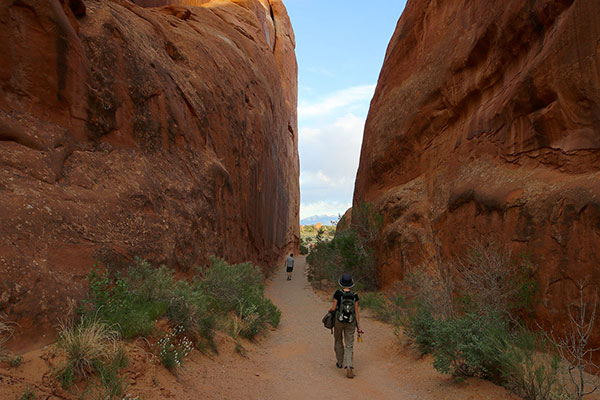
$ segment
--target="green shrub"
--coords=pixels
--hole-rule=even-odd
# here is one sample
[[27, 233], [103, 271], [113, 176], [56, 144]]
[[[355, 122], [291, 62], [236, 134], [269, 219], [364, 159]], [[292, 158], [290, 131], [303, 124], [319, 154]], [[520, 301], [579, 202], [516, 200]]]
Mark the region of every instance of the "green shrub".
[[252, 338], [268, 325], [275, 327], [279, 324], [281, 313], [270, 300], [264, 297], [264, 277], [258, 268], [249, 263], [230, 265], [222, 260], [215, 258], [211, 258], [211, 266], [205, 273], [204, 279], [199, 282], [199, 286], [210, 299], [211, 308], [217, 312], [223, 314], [235, 313], [243, 322], [242, 336]]
[[307, 246], [303, 243], [301, 242], [299, 246], [299, 250], [301, 255], [307, 255], [309, 251]]
[[89, 316], [96, 316], [100, 319], [118, 327], [123, 337], [130, 338], [141, 334], [146, 335], [150, 334], [154, 327], [154, 321], [166, 312], [167, 306], [167, 301], [147, 294], [145, 290], [147, 286], [143, 284], [137, 287], [131, 284], [132, 280], [124, 277], [111, 278], [108, 272], [101, 273], [97, 270], [93, 270], [87, 275], [90, 283], [90, 297], [85, 303], [85, 313]]
[[[236, 316], [242, 321], [240, 336], [253, 339], [268, 324], [275, 327], [279, 324], [281, 313], [264, 295], [264, 276], [258, 268], [249, 263], [230, 265], [218, 258], [211, 258], [211, 267], [200, 271], [200, 276], [192, 282], [174, 279], [173, 272], [166, 267], [154, 268], [147, 262], [138, 259], [125, 276], [114, 276], [94, 269], [88, 275], [90, 286], [90, 297], [84, 302], [83, 313], [87, 319], [102, 321], [107, 326], [113, 326], [126, 338], [149, 334], [154, 330], [156, 320], [165, 315], [177, 329], [177, 337], [164, 337], [159, 352], [164, 365], [171, 370], [182, 363], [181, 350], [190, 346], [173, 343], [173, 339], [191, 338], [201, 349], [207, 345], [216, 351], [213, 335], [217, 318]], [[63, 369], [61, 378], [67, 386], [80, 375], [79, 366], [67, 365]], [[104, 374], [110, 378], [109, 370]]]
[[360, 294], [360, 307], [371, 310], [374, 316], [378, 319], [385, 322], [393, 322], [395, 318], [395, 311], [390, 303], [390, 301], [384, 293], [378, 292], [367, 292]]
[[480, 315], [471, 313], [453, 319], [436, 321], [433, 325], [433, 342], [434, 368], [443, 373], [449, 373], [456, 377], [477, 376], [499, 382], [501, 375], [501, 366], [496, 355], [503, 350], [509, 335], [508, 324], [501, 318], [495, 314]]
[[503, 346], [504, 350], [496, 354], [501, 369], [503, 384], [513, 392], [527, 400], [546, 400], [551, 399], [563, 389], [559, 379], [560, 356], [547, 354], [548, 348], [543, 337], [538, 334], [527, 330], [522, 330], [517, 332], [507, 345]]
[[407, 312], [406, 316], [402, 319], [405, 333], [408, 337], [412, 339], [417, 349], [421, 355], [432, 353], [435, 347], [435, 337], [436, 321], [432, 313], [427, 307], [417, 304]]
[[181, 325], [187, 333], [194, 337], [201, 338], [208, 341], [209, 345], [213, 345], [212, 340], [215, 320], [213, 314], [210, 309], [211, 305], [211, 298], [202, 291], [198, 284], [193, 284], [183, 281], [178, 281], [172, 291], [169, 301], [166, 315], [174, 325]]
[[135, 297], [144, 301], [163, 301], [169, 298], [172, 289], [175, 284], [175, 280], [171, 269], [164, 265], [157, 268], [153, 268], [150, 263], [142, 259], [136, 258], [136, 264], [128, 269], [128, 278], [130, 290], [135, 293]]
[[356, 289], [375, 290], [377, 286], [376, 275], [376, 266], [374, 254], [374, 250], [382, 221], [381, 216], [375, 213], [373, 205], [363, 203], [353, 211], [352, 225], [347, 229], [336, 233], [332, 241], [318, 241], [306, 259], [309, 264], [309, 280], [314, 281], [325, 279], [334, 282], [344, 273], [350, 273], [356, 283]]

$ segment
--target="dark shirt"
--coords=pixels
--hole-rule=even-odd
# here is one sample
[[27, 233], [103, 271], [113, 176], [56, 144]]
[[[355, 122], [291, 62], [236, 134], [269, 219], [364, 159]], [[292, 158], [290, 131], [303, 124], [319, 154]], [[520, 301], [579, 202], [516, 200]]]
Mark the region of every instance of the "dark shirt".
[[[334, 292], [333, 298], [338, 301], [337, 306], [339, 309], [340, 301], [342, 296], [343, 290], [338, 289], [335, 293]], [[359, 301], [359, 297], [358, 294], [354, 293], [354, 301], [357, 302]]]

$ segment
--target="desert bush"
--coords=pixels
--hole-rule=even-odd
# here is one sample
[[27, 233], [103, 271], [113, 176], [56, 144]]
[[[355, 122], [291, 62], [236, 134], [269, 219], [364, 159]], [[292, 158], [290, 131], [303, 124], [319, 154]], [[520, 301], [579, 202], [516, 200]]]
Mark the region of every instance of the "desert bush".
[[110, 325], [116, 325], [124, 338], [130, 338], [141, 334], [146, 335], [150, 334], [154, 327], [154, 321], [166, 312], [167, 306], [167, 300], [148, 295], [144, 290], [148, 286], [140, 283], [142, 290], [137, 291], [130, 278], [123, 276], [111, 278], [108, 272], [101, 273], [97, 270], [92, 270], [87, 276], [90, 286], [90, 298], [85, 301], [84, 311], [86, 315], [95, 317], [106, 322]]
[[309, 265], [309, 278], [313, 281], [324, 279], [335, 282], [342, 273], [351, 273], [358, 289], [373, 290], [377, 288], [376, 273], [376, 263], [374, 252], [376, 242], [382, 222], [382, 217], [374, 211], [374, 205], [363, 203], [353, 211], [352, 225], [347, 229], [336, 233], [335, 237], [330, 242], [319, 241], [307, 257]]
[[231, 265], [217, 258], [211, 258], [211, 267], [205, 271], [203, 279], [199, 282], [199, 286], [210, 299], [211, 308], [217, 312], [224, 314], [234, 313], [244, 324], [241, 335], [251, 339], [269, 324], [275, 328], [280, 322], [281, 313], [264, 294], [263, 276], [260, 270], [250, 263], [246, 263]]
[[412, 342], [421, 355], [432, 353], [434, 349], [435, 340], [434, 337], [434, 332], [436, 320], [430, 309], [420, 303], [416, 302], [407, 307], [401, 317], [399, 318], [400, 324], [403, 327], [404, 333]]
[[500, 365], [503, 385], [526, 400], [547, 400], [555, 398], [563, 391], [563, 386], [559, 380], [560, 368], [560, 357], [548, 350], [548, 344], [542, 335], [523, 329], [514, 333], [509, 342], [505, 342], [501, 344], [502, 351], [496, 352], [496, 358]]
[[164, 301], [170, 298], [172, 289], [175, 284], [175, 280], [171, 269], [164, 265], [157, 268], [153, 268], [150, 263], [137, 257], [134, 266], [130, 267], [127, 274], [130, 290], [135, 293], [135, 297], [143, 301]]
[[438, 320], [432, 325], [434, 368], [443, 373], [449, 373], [457, 377], [477, 376], [497, 382], [501, 381], [501, 367], [496, 355], [503, 350], [502, 346], [506, 343], [509, 336], [509, 326], [500, 316], [493, 314], [478, 315], [472, 312], [455, 318], [444, 320]]
[[202, 291], [197, 283], [191, 283], [184, 281], [178, 281], [172, 290], [168, 305], [166, 314], [170, 321], [175, 325], [181, 325], [185, 331], [197, 340], [203, 339], [208, 342], [210, 347], [214, 347], [213, 338], [213, 332], [215, 324], [215, 318], [210, 309], [211, 305], [211, 298]]
[[360, 307], [371, 310], [375, 317], [380, 320], [386, 322], [392, 322], [394, 318], [394, 313], [390, 304], [390, 300], [388, 298], [384, 293], [378, 292], [368, 292], [360, 294]]
[[308, 247], [302, 242], [300, 242], [299, 246], [299, 250], [301, 255], [307, 255], [309, 252]]
[[468, 256], [464, 259], [459, 261], [454, 268], [458, 273], [457, 285], [460, 292], [462, 305], [469, 311], [481, 313], [496, 313], [514, 321], [518, 320], [521, 314], [530, 312], [533, 308], [537, 289], [537, 284], [533, 276], [534, 271], [533, 266], [527, 257], [518, 257], [515, 261], [511, 256], [511, 252], [507, 249], [494, 243], [487, 243], [475, 242], [469, 246]]
[[[593, 353], [600, 349], [590, 347], [590, 339], [595, 325], [598, 302], [598, 294], [597, 289], [593, 291], [591, 301], [587, 301], [583, 296], [587, 285], [587, 280], [576, 282], [578, 298], [575, 303], [568, 306], [567, 311], [569, 319], [569, 325], [565, 327], [565, 333], [560, 336], [550, 335], [551, 340], [555, 346], [561, 358], [567, 365], [569, 378], [572, 385], [572, 395], [574, 399], [580, 400], [600, 389], [600, 367], [593, 362]], [[588, 370], [593, 374], [586, 374]]]
[[306, 259], [309, 265], [308, 272], [308, 277], [309, 281], [318, 281], [325, 279], [335, 282], [344, 271], [344, 267], [339, 260], [339, 254], [336, 248], [335, 238], [334, 241], [328, 242], [322, 242], [316, 243]]
[[10, 366], [14, 368], [18, 367], [22, 364], [23, 360], [23, 358], [20, 354], [9, 359]]

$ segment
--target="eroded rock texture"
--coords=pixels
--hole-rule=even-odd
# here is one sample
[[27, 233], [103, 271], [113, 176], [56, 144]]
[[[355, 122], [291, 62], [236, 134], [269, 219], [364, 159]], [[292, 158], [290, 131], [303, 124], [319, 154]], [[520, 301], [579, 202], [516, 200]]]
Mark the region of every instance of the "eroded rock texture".
[[273, 266], [284, 252], [297, 247], [299, 202], [296, 107], [296, 66], [293, 31], [281, 0], [202, 1], [202, 7], [143, 8], [127, 1], [16, 0], [3, 2], [0, 8], [0, 265], [0, 312], [21, 326], [18, 346], [42, 338], [73, 299], [80, 299], [86, 286], [85, 276], [96, 260], [114, 269], [124, 268], [135, 255], [185, 271], [203, 263], [211, 253], [234, 262], [250, 260], [266, 267]]
[[[367, 121], [355, 191], [354, 206], [364, 201], [376, 203], [384, 217], [380, 254], [379, 283], [385, 287], [402, 278], [409, 267], [428, 263], [438, 255], [449, 259], [463, 255], [469, 242], [483, 240], [509, 245], [513, 255], [529, 254], [537, 269], [541, 303], [536, 312], [541, 322], [563, 326], [566, 304], [575, 292], [574, 280], [589, 278], [591, 289], [600, 287], [600, 2], [596, 0], [431, 1], [409, 0], [389, 46]], [[600, 323], [594, 340], [600, 343]]]

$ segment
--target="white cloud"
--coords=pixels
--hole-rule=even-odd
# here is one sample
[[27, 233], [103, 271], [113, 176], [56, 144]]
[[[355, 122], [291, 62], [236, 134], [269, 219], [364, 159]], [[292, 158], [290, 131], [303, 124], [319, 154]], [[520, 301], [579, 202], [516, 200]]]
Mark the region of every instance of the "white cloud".
[[351, 107], [359, 103], [369, 102], [373, 95], [375, 89], [375, 85], [362, 85], [344, 89], [333, 93], [326, 97], [316, 102], [307, 102], [301, 100], [298, 109], [298, 115], [299, 119], [316, 116], [323, 116], [329, 114], [339, 109]]
[[344, 213], [351, 205], [366, 116], [375, 85], [361, 85], [341, 90], [310, 103], [301, 100], [299, 110], [299, 140], [301, 205], [300, 216], [304, 218], [315, 215]]
[[[365, 120], [351, 113], [348, 113], [337, 118], [328, 124], [324, 124], [317, 128], [301, 128], [300, 133], [300, 153], [301, 161], [300, 184], [302, 200], [301, 211], [306, 216], [329, 213], [331, 210], [342, 213], [348, 208], [352, 201], [355, 177], [358, 164]], [[310, 214], [309, 210], [314, 210], [316, 214]]]

